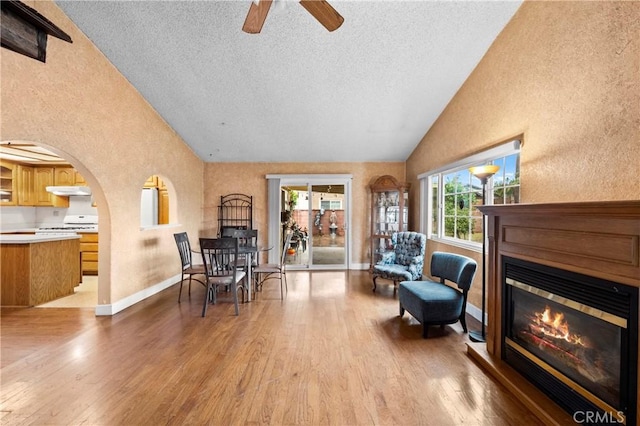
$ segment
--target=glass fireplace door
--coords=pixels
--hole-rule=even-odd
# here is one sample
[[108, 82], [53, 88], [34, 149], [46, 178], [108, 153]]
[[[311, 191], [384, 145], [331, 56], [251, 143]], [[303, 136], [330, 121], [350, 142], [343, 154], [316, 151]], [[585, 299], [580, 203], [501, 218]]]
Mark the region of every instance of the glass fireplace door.
[[508, 337], [510, 342], [524, 349], [568, 378], [614, 407], [620, 403], [621, 375], [621, 353], [622, 329], [618, 323], [624, 320], [595, 309], [577, 309], [567, 306], [566, 299], [544, 292], [532, 293], [519, 287], [519, 283], [511, 280], [512, 290], [511, 300], [513, 308]]
[[603, 415], [614, 413], [618, 418], [635, 419], [636, 412], [638, 343], [638, 288], [523, 260], [504, 256], [502, 260], [503, 278], [502, 358], [512, 367], [570, 413], [587, 411]]

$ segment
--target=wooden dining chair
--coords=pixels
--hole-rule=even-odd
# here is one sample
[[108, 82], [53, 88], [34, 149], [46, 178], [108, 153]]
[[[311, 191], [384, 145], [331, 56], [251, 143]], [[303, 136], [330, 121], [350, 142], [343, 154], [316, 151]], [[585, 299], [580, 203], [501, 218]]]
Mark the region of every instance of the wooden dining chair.
[[238, 259], [238, 238], [200, 238], [200, 247], [204, 263], [207, 288], [205, 294], [202, 315], [203, 318], [206, 314], [207, 308], [210, 301], [215, 305], [217, 302], [217, 290], [222, 287], [230, 292], [233, 299], [235, 310], [235, 314], [239, 315], [238, 291], [244, 293], [244, 289], [246, 285], [247, 275], [245, 271], [238, 267], [237, 263]]

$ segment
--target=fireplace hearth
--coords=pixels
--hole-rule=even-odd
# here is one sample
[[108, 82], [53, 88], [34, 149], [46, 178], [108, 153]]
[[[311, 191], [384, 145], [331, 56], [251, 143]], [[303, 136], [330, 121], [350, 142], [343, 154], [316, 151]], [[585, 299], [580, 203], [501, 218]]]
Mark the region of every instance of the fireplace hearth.
[[620, 284], [509, 257], [503, 257], [503, 313], [503, 359], [570, 413], [589, 412], [601, 419], [611, 418], [628, 425], [635, 424], [637, 384], [635, 379], [637, 375], [638, 347], [638, 289]]

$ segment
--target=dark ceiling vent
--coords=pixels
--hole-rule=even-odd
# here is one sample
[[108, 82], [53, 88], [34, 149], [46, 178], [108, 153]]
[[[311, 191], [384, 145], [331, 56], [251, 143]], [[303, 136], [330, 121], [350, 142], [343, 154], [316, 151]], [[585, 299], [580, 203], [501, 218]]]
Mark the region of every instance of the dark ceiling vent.
[[2, 23], [1, 28], [1, 46], [24, 55], [38, 60], [42, 62], [46, 62], [46, 53], [47, 35], [51, 35], [65, 41], [72, 43], [71, 37], [46, 18], [30, 7], [19, 1], [11, 0], [4, 0], [0, 2]]

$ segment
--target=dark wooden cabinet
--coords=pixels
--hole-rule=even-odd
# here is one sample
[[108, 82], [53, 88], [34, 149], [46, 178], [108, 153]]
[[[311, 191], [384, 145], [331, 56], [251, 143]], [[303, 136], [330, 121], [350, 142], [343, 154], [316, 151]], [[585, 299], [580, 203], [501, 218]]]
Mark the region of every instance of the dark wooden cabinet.
[[371, 197], [371, 208], [370, 249], [371, 256], [370, 268], [380, 260], [384, 252], [391, 248], [391, 237], [394, 232], [408, 231], [408, 219], [409, 197], [408, 195], [409, 185], [405, 183], [400, 182], [392, 176], [385, 175], [378, 178], [370, 185]]

